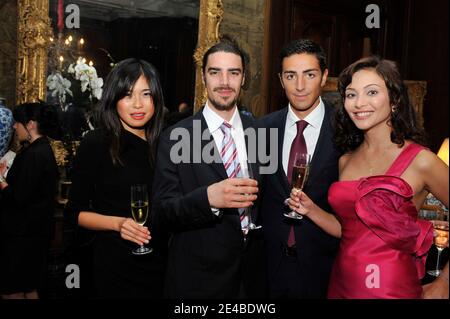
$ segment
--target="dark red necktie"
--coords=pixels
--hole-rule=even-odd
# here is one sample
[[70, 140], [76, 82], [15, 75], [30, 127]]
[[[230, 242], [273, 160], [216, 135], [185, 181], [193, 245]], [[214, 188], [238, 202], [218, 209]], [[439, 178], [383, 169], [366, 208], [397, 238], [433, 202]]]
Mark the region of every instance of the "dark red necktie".
[[[307, 148], [305, 139], [303, 135], [304, 130], [309, 123], [303, 120], [301, 120], [296, 122], [297, 128], [297, 134], [292, 143], [290, 151], [289, 158], [287, 173], [287, 177], [290, 184], [291, 184], [292, 174], [293, 167], [296, 153], [307, 153]], [[286, 244], [290, 247], [295, 245], [296, 241], [295, 239], [294, 228], [292, 225], [290, 228], [289, 236]]]

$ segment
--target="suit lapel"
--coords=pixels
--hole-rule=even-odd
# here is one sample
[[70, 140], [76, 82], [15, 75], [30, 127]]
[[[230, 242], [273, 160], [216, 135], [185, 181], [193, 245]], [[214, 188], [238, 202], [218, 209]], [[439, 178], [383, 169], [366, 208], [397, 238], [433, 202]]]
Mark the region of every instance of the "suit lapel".
[[330, 106], [325, 104], [325, 113], [315, 151], [311, 160], [311, 165], [310, 172], [308, 180], [305, 186], [305, 190], [307, 190], [310, 183], [308, 181], [314, 181], [319, 173], [322, 171], [322, 167], [326, 164], [326, 160], [329, 156], [328, 151], [329, 150], [333, 149], [332, 140], [332, 129], [331, 125], [330, 116], [331, 111]]
[[[256, 165], [257, 160], [256, 158], [256, 162], [249, 159], [252, 159], [256, 154], [251, 154], [251, 152], [257, 152], [257, 145], [251, 145], [249, 143], [248, 135], [244, 132], [249, 128], [254, 128], [254, 120], [247, 116], [241, 113], [239, 113], [241, 120], [243, 128], [246, 148], [247, 160], [247, 164], [251, 170], [252, 174], [253, 172], [253, 177], [255, 180], [259, 180], [259, 172], [257, 164]], [[257, 138], [255, 142], [257, 144]]]
[[288, 109], [286, 106], [285, 112], [280, 112], [280, 118], [276, 120], [278, 132], [278, 167], [277, 174], [279, 179], [280, 179], [286, 194], [290, 194], [290, 185], [286, 174], [283, 168], [283, 148], [285, 129], [287, 117]]
[[[220, 153], [214, 140], [214, 138], [209, 130], [208, 126], [204, 117], [201, 109], [200, 111], [195, 114], [193, 120], [201, 120], [201, 131], [202, 135], [201, 142], [201, 150], [203, 151], [209, 143], [213, 143], [214, 149], [214, 153], [215, 155], [213, 163], [204, 163], [203, 160], [201, 162], [205, 169], [209, 169], [211, 168], [218, 174], [221, 179], [227, 179], [228, 177], [221, 159], [220, 157]], [[203, 133], [206, 129], [209, 133], [207, 139], [203, 139]]]

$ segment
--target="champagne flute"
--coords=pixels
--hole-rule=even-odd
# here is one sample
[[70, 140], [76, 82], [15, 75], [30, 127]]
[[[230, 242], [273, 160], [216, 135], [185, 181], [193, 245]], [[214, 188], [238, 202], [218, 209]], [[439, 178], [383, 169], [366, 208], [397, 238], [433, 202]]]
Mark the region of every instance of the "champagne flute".
[[[149, 202], [148, 198], [147, 185], [143, 184], [135, 184], [131, 186], [131, 210], [133, 218], [138, 225], [144, 225], [147, 219], [148, 215], [148, 210]], [[132, 250], [133, 255], [141, 255], [148, 254], [154, 250], [150, 247], [146, 247], [142, 244], [139, 248]]]
[[442, 251], [448, 246], [449, 228], [448, 221], [447, 224], [443, 223], [433, 223], [434, 229], [435, 233], [436, 231], [436, 235], [434, 238], [434, 245], [436, 246], [437, 250], [437, 254], [436, 269], [428, 271], [427, 272], [428, 274], [432, 276], [437, 277], [439, 276], [441, 272], [440, 265], [440, 259]]
[[[303, 153], [296, 153], [295, 155], [294, 162], [292, 170], [292, 176], [291, 180], [292, 188], [298, 192], [302, 191], [305, 184], [309, 175], [310, 166], [311, 154]], [[292, 211], [283, 215], [288, 218], [297, 219], [303, 219], [303, 216], [299, 214], [294, 211]]]
[[[256, 230], [262, 228], [262, 226], [261, 225], [257, 225], [253, 222], [253, 218], [252, 214], [253, 206], [248, 207], [244, 208], [244, 213], [247, 218], [248, 222], [248, 224], [241, 229], [246, 233], [251, 230]], [[247, 163], [247, 167], [243, 167], [241, 170], [242, 176], [243, 178], [247, 178], [254, 179], [254, 176], [250, 163]]]

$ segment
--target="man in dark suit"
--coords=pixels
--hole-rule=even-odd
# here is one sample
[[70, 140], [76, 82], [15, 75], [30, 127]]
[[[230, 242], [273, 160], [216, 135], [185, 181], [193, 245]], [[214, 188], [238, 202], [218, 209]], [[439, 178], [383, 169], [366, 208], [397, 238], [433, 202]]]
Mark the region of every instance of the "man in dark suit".
[[[206, 52], [203, 58], [203, 80], [207, 90], [208, 98], [204, 108], [191, 117], [180, 122], [166, 130], [160, 139], [154, 180], [153, 197], [153, 224], [156, 229], [167, 229], [170, 233], [165, 295], [170, 298], [232, 298], [249, 296], [244, 274], [248, 268], [247, 259], [251, 253], [253, 243], [252, 232], [243, 231], [248, 223], [248, 218], [241, 214], [245, 208], [253, 205], [258, 191], [256, 179], [242, 178], [244, 170], [247, 166], [248, 145], [243, 131], [253, 126], [253, 119], [238, 112], [236, 103], [244, 81], [245, 61], [244, 54], [233, 41], [221, 41]], [[255, 165], [250, 164], [253, 172], [258, 173]]]
[[288, 107], [268, 115], [260, 120], [258, 125], [267, 128], [276, 128], [278, 132], [278, 139], [274, 141], [267, 138], [268, 143], [277, 143], [278, 153], [278, 168], [276, 174], [264, 175], [262, 184], [260, 214], [262, 221], [267, 256], [268, 278], [271, 298], [325, 298], [331, 269], [339, 241], [328, 235], [306, 217], [300, 220], [290, 219], [283, 215], [291, 210], [284, 203], [289, 196], [291, 189], [287, 173], [292, 171], [292, 155], [299, 140], [303, 139], [303, 146], [312, 157], [310, 173], [303, 190], [316, 203], [326, 211], [331, 211], [327, 199], [328, 188], [338, 177], [338, 153], [332, 143], [332, 117], [334, 110], [332, 106], [322, 100], [320, 96], [322, 87], [325, 85], [328, 73], [325, 54], [321, 47], [309, 40], [300, 39], [292, 42], [283, 48], [280, 55], [281, 67], [280, 80], [289, 101]]

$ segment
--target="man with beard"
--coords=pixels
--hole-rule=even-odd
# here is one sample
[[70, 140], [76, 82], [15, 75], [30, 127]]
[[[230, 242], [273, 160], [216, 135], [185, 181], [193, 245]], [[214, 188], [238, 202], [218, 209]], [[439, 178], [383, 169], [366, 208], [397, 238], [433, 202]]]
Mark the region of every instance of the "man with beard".
[[327, 199], [328, 188], [338, 177], [338, 152], [332, 143], [332, 118], [335, 108], [320, 98], [321, 91], [326, 82], [328, 73], [325, 53], [319, 45], [307, 39], [299, 39], [288, 44], [280, 52], [281, 71], [279, 77], [289, 103], [287, 107], [268, 115], [260, 120], [259, 126], [278, 129], [277, 147], [278, 151], [278, 168], [276, 174], [264, 175], [262, 183], [260, 212], [266, 246], [267, 264], [269, 279], [269, 290], [271, 298], [325, 298], [332, 264], [337, 250], [338, 240], [324, 232], [306, 217], [300, 220], [284, 217], [291, 210], [284, 204], [291, 191], [291, 179], [295, 152], [312, 154], [309, 176], [302, 190], [318, 205], [326, 211], [331, 212]]
[[[152, 218], [154, 227], [167, 230], [170, 234], [166, 283], [166, 298], [232, 298], [253, 296], [245, 280], [256, 281], [250, 277], [257, 273], [251, 270], [249, 277], [244, 273], [251, 268], [247, 263], [248, 257], [252, 261], [256, 260], [252, 255], [255, 231], [245, 231], [248, 220], [244, 209], [252, 206], [257, 197], [258, 188], [257, 177], [245, 179], [245, 173], [249, 167], [257, 176], [257, 166], [248, 161], [248, 144], [243, 131], [253, 126], [253, 119], [239, 112], [236, 104], [243, 84], [246, 63], [245, 54], [232, 40], [222, 40], [207, 51], [203, 58], [202, 73], [207, 92], [207, 101], [202, 110], [166, 130], [160, 139], [154, 183]], [[256, 211], [249, 210], [254, 216]]]

